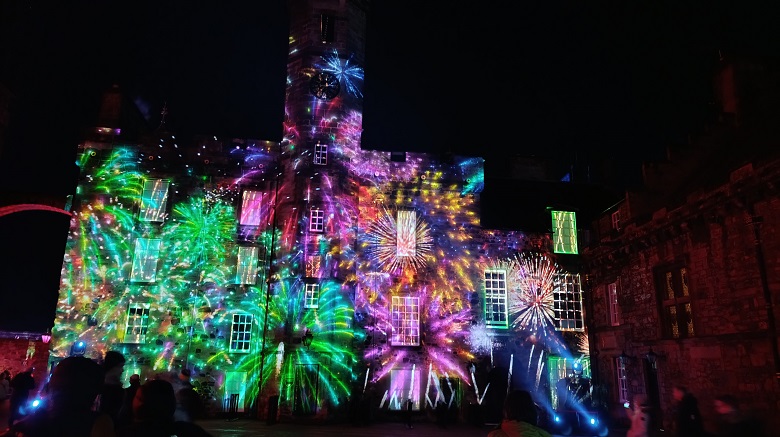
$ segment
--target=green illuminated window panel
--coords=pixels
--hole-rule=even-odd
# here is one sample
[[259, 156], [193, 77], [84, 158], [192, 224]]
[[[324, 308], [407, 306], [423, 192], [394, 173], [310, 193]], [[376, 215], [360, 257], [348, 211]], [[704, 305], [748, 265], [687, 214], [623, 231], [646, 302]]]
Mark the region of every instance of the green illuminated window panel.
[[552, 211], [552, 221], [554, 253], [573, 254], [578, 254], [578, 249], [576, 227], [576, 218], [574, 212], [564, 211]]
[[229, 351], [233, 353], [249, 353], [251, 350], [251, 333], [253, 316], [249, 314], [233, 314], [231, 329], [230, 342]]
[[554, 280], [555, 286], [553, 293], [554, 325], [558, 331], [575, 331], [580, 332], [584, 331], [584, 322], [582, 308], [582, 296], [580, 278], [579, 274], [555, 274]]
[[245, 190], [242, 195], [242, 203], [239, 224], [247, 226], [257, 226], [261, 225], [263, 193], [255, 190]]
[[164, 221], [166, 211], [167, 199], [170, 183], [169, 181], [160, 179], [152, 179], [144, 181], [143, 194], [141, 200], [141, 204], [139, 214], [139, 220], [146, 222], [160, 222]]
[[506, 278], [506, 270], [487, 270], [484, 272], [485, 302], [485, 321], [487, 327], [508, 329], [507, 287]]
[[575, 362], [581, 367], [582, 373], [582, 377], [590, 379], [592, 375], [591, 374], [590, 358], [586, 356], [578, 359], [567, 358], [558, 356], [548, 356], [548, 372], [550, 392], [551, 402], [553, 408], [558, 408], [559, 399], [557, 390], [558, 384], [561, 380], [566, 378], [573, 373]]
[[257, 280], [258, 260], [258, 247], [253, 247], [241, 246], [238, 250], [238, 255], [236, 277], [236, 284], [246, 284], [251, 285], [256, 284]]
[[304, 308], [318, 308], [319, 297], [320, 293], [320, 288], [319, 284], [313, 283], [306, 283], [304, 291]]
[[155, 282], [157, 266], [161, 247], [161, 239], [156, 239], [138, 238], [135, 243], [134, 254], [130, 280], [133, 282]]
[[150, 304], [131, 303], [128, 307], [124, 343], [141, 344], [145, 343], [149, 325]]
[[[238, 412], [243, 412], [245, 408], [245, 399], [247, 380], [247, 372], [227, 371], [225, 373], [225, 389], [223, 402], [226, 406], [235, 405]], [[230, 408], [225, 408], [225, 411], [230, 411]]]

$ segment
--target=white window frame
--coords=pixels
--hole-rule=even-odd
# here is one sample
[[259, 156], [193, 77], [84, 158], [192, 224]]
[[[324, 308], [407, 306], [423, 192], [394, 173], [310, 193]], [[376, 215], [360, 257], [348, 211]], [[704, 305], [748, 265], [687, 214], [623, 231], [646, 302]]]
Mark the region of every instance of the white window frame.
[[320, 287], [319, 283], [305, 283], [304, 286], [304, 308], [311, 309], [315, 309], [319, 307]]
[[239, 224], [245, 226], [257, 226], [261, 225], [263, 200], [263, 192], [256, 190], [245, 190], [242, 194], [242, 202], [239, 221]]
[[249, 285], [253, 285], [257, 283], [258, 261], [258, 256], [259, 248], [251, 246], [239, 246], [237, 255], [236, 276], [236, 284]]
[[245, 313], [234, 313], [232, 317], [229, 350], [230, 353], [251, 353], [251, 337], [253, 321], [253, 315]]
[[328, 151], [328, 145], [318, 142], [314, 146], [314, 156], [313, 163], [316, 165], [327, 165]]
[[628, 381], [626, 367], [626, 361], [625, 357], [619, 356], [615, 358], [615, 365], [618, 391], [619, 401], [623, 403], [630, 401], [629, 398]]
[[391, 303], [391, 323], [392, 327], [391, 346], [420, 346], [420, 296], [392, 296]]
[[617, 281], [607, 284], [606, 291], [606, 295], [608, 303], [608, 314], [609, 322], [611, 326], [619, 326], [621, 323], [619, 302], [618, 301], [618, 288], [619, 280], [615, 280]]
[[584, 332], [585, 327], [582, 308], [582, 294], [580, 278], [580, 274], [562, 273], [556, 273], [554, 279], [555, 287], [553, 291], [554, 319], [556, 330], [561, 331], [565, 331]]
[[162, 239], [138, 238], [135, 242], [134, 253], [130, 278], [131, 282], [137, 282], [152, 283], [156, 281], [156, 271], [162, 245]]
[[146, 343], [146, 339], [149, 327], [150, 304], [146, 303], [130, 303], [128, 306], [126, 322], [125, 326], [124, 343], [133, 344], [142, 344]]
[[324, 232], [325, 212], [324, 210], [318, 207], [312, 207], [310, 210], [309, 220], [310, 220], [309, 230], [312, 232], [316, 232], [319, 233]]
[[162, 179], [147, 179], [144, 182], [139, 211], [139, 220], [143, 222], [163, 222], [166, 215], [167, 198], [170, 186], [170, 181]]
[[[484, 272], [484, 294], [485, 310], [484, 315], [486, 327], [495, 329], [507, 329], [509, 325], [508, 308], [508, 303], [507, 272], [503, 269], [486, 269]], [[499, 320], [494, 320], [496, 315], [499, 315]]]

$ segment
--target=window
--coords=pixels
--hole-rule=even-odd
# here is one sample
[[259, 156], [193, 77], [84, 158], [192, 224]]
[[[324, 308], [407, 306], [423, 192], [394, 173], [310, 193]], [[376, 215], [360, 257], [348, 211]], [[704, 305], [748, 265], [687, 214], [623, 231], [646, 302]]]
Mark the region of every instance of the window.
[[239, 224], [249, 226], [257, 226], [261, 224], [261, 218], [263, 194], [262, 192], [254, 190], [245, 190], [242, 195], [242, 201]]
[[407, 407], [406, 403], [410, 398], [412, 401], [412, 410], [420, 410], [420, 397], [421, 375], [421, 370], [416, 367], [405, 369], [393, 369], [390, 373], [390, 389], [389, 410], [405, 411]]
[[238, 248], [238, 254], [236, 274], [235, 282], [238, 284], [247, 284], [251, 285], [256, 284], [258, 267], [258, 248], [254, 247], [242, 246]]
[[312, 232], [324, 232], [324, 220], [325, 214], [324, 210], [314, 207], [310, 211], [310, 223], [309, 230]]
[[141, 344], [145, 343], [149, 325], [150, 304], [145, 304], [131, 303], [128, 308], [124, 342], [129, 343]]
[[311, 278], [320, 277], [321, 262], [322, 258], [320, 255], [308, 255], [306, 257], [305, 276]]
[[584, 331], [584, 323], [582, 311], [582, 300], [579, 274], [557, 273], [554, 279], [556, 286], [553, 292], [554, 306], [553, 308], [555, 316], [554, 320], [556, 329], [562, 331]]
[[163, 222], [166, 209], [167, 198], [170, 182], [166, 180], [158, 179], [152, 179], [144, 181], [144, 185], [139, 214], [139, 220], [146, 222]]
[[328, 147], [326, 144], [322, 144], [318, 142], [314, 147], [314, 164], [319, 165], [327, 165], [327, 157]]
[[393, 330], [391, 340], [391, 345], [398, 346], [416, 346], [420, 344], [420, 327], [419, 323], [420, 317], [419, 297], [413, 296], [392, 296], [391, 307], [391, 321]]
[[621, 324], [619, 307], [618, 300], [618, 281], [617, 281], [607, 285], [608, 314], [610, 326], [617, 326]]
[[507, 290], [506, 279], [506, 270], [485, 270], [484, 275], [485, 299], [485, 322], [488, 327], [499, 328], [508, 328]]
[[130, 280], [134, 282], [156, 282], [156, 274], [157, 264], [161, 247], [161, 240], [157, 239], [138, 238], [135, 243], [134, 254]]
[[613, 212], [611, 216], [611, 221], [612, 229], [620, 231], [620, 210]]
[[318, 308], [318, 304], [320, 291], [320, 284], [312, 283], [305, 284], [304, 301], [304, 308]]
[[616, 358], [616, 371], [619, 400], [622, 403], [629, 401], [628, 384], [626, 369], [626, 357], [620, 356]]
[[230, 411], [231, 404], [235, 407], [237, 412], [241, 412], [245, 411], [245, 397], [247, 386], [247, 372], [233, 371], [225, 371], [224, 396], [223, 404], [225, 405], [225, 411]]
[[249, 353], [251, 348], [250, 342], [251, 338], [251, 332], [253, 316], [249, 314], [233, 314], [231, 329], [229, 351], [237, 353]]
[[410, 210], [399, 210], [397, 213], [397, 226], [396, 245], [397, 257], [415, 257], [416, 253], [416, 211]]
[[552, 211], [553, 244], [555, 253], [571, 254], [578, 254], [576, 226], [576, 218], [574, 212], [564, 211]]
[[668, 338], [680, 338], [691, 337], [695, 335], [688, 282], [688, 276], [686, 267], [680, 266], [670, 267], [659, 271], [660, 295], [662, 310], [662, 318], [664, 335]]

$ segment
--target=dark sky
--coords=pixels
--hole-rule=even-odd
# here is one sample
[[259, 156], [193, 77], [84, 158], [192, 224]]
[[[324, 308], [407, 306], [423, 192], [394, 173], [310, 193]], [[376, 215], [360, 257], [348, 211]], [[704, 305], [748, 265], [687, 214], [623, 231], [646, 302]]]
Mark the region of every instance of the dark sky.
[[[711, 75], [720, 51], [765, 55], [778, 55], [777, 13], [744, 1], [553, 2], [545, 1], [494, 2], [375, 0], [370, 11], [365, 69], [364, 148], [473, 154], [500, 161], [508, 154], [570, 157], [575, 153], [588, 158], [607, 155], [627, 164], [662, 156], [663, 146], [697, 130], [711, 114]], [[0, 189], [72, 193], [76, 181], [68, 176], [85, 128], [95, 126], [101, 93], [116, 83], [140, 106], [154, 128], [165, 101], [169, 108], [168, 125], [183, 138], [197, 134], [281, 140], [288, 31], [285, 1], [212, 2], [119, 0], [97, 2], [82, 0], [1, 0], [0, 5], [0, 79], [15, 95], [5, 149], [0, 157]], [[33, 212], [0, 222], [3, 247], [24, 245], [25, 250], [3, 250], [0, 260], [4, 306], [11, 311], [26, 303], [9, 304], [11, 297], [36, 288], [56, 289], [67, 222], [44, 226]], [[57, 249], [37, 252], [37, 245], [47, 241]], [[29, 321], [29, 327], [50, 324], [45, 313], [42, 320]]]
[[[502, 156], [507, 153], [538, 154], [566, 152], [635, 154], [654, 157], [666, 142], [702, 125], [710, 99], [710, 78], [719, 50], [777, 51], [776, 16], [766, 8], [750, 8], [740, 1], [566, 2], [500, 2], [478, 9], [472, 1], [373, 1], [369, 18], [365, 72], [364, 147], [390, 150], [437, 151]], [[39, 0], [6, 0], [0, 3], [0, 80], [16, 94], [9, 145], [23, 145], [22, 152], [8, 151], [0, 159], [7, 161], [32, 154], [36, 165], [56, 172], [61, 161], [70, 159], [85, 127], [95, 125], [100, 93], [116, 82], [137, 102], [155, 126], [163, 103], [169, 104], [169, 125], [183, 137], [196, 133], [275, 140], [281, 138], [288, 28], [286, 4], [283, 0], [202, 5], [184, 1], [117, 0], [108, 2]]]

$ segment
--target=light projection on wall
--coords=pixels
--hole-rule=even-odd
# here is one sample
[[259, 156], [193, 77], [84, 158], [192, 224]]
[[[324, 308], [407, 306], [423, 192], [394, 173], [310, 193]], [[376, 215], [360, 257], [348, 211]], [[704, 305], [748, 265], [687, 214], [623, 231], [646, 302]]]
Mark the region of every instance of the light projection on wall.
[[346, 58], [342, 58], [339, 54], [335, 49], [323, 57], [324, 65], [320, 67], [323, 71], [331, 72], [339, 78], [339, 82], [344, 86], [350, 95], [360, 98], [363, 97], [361, 89], [364, 76], [364, 72], [362, 68], [354, 63], [352, 54]]
[[426, 222], [418, 218], [414, 211], [401, 210], [397, 212], [397, 220], [393, 212], [387, 209], [377, 218], [372, 227], [370, 233], [373, 241], [368, 251], [369, 255], [382, 271], [391, 272], [401, 271], [405, 269], [417, 270], [425, 266], [432, 247], [432, 239], [429, 226]]
[[568, 211], [558, 211], [552, 210], [552, 222], [554, 249], [554, 253], [571, 254], [577, 254], [578, 250], [576, 220], [576, 216], [574, 212]]

